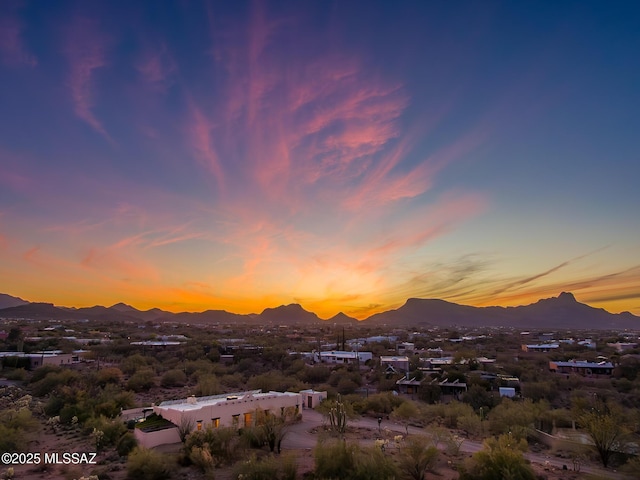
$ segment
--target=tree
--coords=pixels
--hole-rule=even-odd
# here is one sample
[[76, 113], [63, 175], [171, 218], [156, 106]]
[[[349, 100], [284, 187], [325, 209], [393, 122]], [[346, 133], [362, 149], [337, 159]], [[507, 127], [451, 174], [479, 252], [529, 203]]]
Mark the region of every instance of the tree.
[[625, 420], [624, 416], [617, 405], [600, 401], [596, 401], [595, 405], [590, 409], [584, 410], [578, 417], [578, 424], [589, 434], [600, 457], [602, 464], [606, 468], [614, 452], [620, 449], [624, 437], [628, 434], [628, 430], [625, 425]]
[[467, 392], [463, 395], [463, 401], [471, 405], [475, 411], [479, 411], [481, 407], [487, 410], [486, 411], [490, 410], [495, 404], [495, 397], [483, 387], [479, 385], [472, 385]]
[[542, 413], [548, 410], [548, 404], [544, 402], [533, 403], [529, 398], [522, 402], [515, 402], [509, 399], [504, 398], [501, 403], [492, 410], [489, 414], [489, 424], [491, 432], [496, 435], [511, 432], [520, 437], [525, 438], [534, 426], [536, 419], [540, 417]]
[[255, 411], [256, 426], [260, 436], [271, 452], [277, 449], [277, 453], [281, 453], [281, 444], [287, 432], [288, 427], [295, 417], [288, 412], [289, 415], [285, 415], [277, 416], [273, 413], [259, 409]]
[[527, 444], [525, 439], [518, 440], [508, 433], [497, 438], [490, 438], [484, 442], [484, 449], [476, 453], [461, 467], [460, 480], [489, 480], [500, 479], [523, 480], [536, 480], [536, 475], [523, 456], [523, 452], [527, 450]]
[[409, 424], [417, 419], [420, 413], [415, 403], [411, 401], [405, 401], [400, 405], [392, 412], [391, 416], [405, 426], [406, 434], [409, 434], [408, 430]]
[[436, 463], [439, 452], [437, 448], [424, 436], [415, 436], [406, 440], [405, 444], [401, 449], [398, 458], [398, 464], [401, 471], [411, 480], [424, 480], [427, 472], [432, 470]]

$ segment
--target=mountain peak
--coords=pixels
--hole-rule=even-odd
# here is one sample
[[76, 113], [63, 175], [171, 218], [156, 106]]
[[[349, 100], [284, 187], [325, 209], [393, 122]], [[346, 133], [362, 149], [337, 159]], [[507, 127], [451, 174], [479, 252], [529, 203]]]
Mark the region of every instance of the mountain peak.
[[325, 321], [332, 323], [358, 323], [357, 319], [349, 316], [342, 312], [339, 312], [339, 313], [328, 319]]
[[577, 303], [577, 301], [575, 297], [572, 293], [568, 292], [561, 292], [559, 296], [557, 297], [559, 301], [560, 300], [567, 302], [573, 302]]
[[121, 302], [111, 306], [110, 308], [121, 312], [131, 312], [138, 311], [138, 310], [131, 306]]

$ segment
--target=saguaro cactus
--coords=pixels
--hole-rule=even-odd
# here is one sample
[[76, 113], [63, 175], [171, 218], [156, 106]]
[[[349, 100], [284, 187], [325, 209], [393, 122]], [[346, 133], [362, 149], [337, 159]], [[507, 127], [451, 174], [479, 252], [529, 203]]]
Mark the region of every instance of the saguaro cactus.
[[345, 405], [342, 401], [339, 394], [335, 406], [331, 407], [329, 414], [329, 419], [331, 426], [332, 430], [333, 430], [341, 435], [345, 433], [347, 424], [347, 413]]

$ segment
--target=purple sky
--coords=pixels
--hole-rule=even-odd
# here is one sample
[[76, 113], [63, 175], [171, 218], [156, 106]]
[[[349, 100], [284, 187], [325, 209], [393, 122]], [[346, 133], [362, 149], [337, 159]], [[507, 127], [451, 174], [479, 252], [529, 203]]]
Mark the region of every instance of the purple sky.
[[244, 313], [295, 301], [325, 317], [341, 311], [359, 318], [402, 304], [408, 297], [435, 297], [473, 305], [516, 305], [571, 290], [579, 300], [614, 311], [640, 312], [640, 59], [640, 6], [635, 2], [354, 2], [36, 2], [4, 0], [0, 10], [0, 291], [32, 300], [79, 306], [125, 302], [142, 309], [154, 306], [176, 311], [217, 308]]

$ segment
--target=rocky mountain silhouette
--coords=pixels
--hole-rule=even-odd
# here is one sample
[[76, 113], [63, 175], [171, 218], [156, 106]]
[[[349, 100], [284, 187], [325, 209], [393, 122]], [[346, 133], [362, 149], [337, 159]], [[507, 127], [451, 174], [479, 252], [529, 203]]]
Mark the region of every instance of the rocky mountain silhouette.
[[[423, 326], [440, 326], [444, 327], [461, 326], [471, 327], [494, 326], [505, 326], [518, 328], [607, 329], [640, 329], [640, 318], [628, 312], [616, 314], [578, 302], [572, 293], [564, 292], [558, 296], [539, 300], [529, 305], [513, 307], [476, 307], [458, 304], [438, 299], [428, 299], [410, 298], [399, 308], [375, 314], [364, 320], [365, 324], [414, 327]], [[202, 312], [188, 312], [174, 313], [157, 309], [142, 311], [122, 303], [107, 307], [99, 306], [80, 308], [59, 307], [46, 303], [24, 303], [0, 309], [0, 318], [23, 318], [48, 319], [57, 321], [82, 319], [106, 321], [145, 322], [173, 322], [203, 324], [241, 324], [318, 325], [326, 322], [334, 324], [356, 324], [357, 320], [342, 313], [323, 321], [315, 313], [305, 310], [300, 304], [292, 304], [266, 309], [260, 314], [238, 314], [220, 310], [209, 310]], [[2, 295], [0, 301], [6, 297], [20, 301], [17, 297]]]

